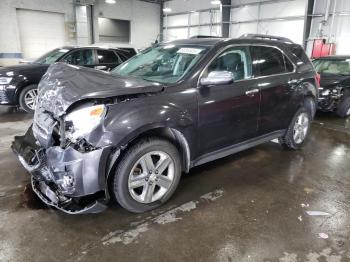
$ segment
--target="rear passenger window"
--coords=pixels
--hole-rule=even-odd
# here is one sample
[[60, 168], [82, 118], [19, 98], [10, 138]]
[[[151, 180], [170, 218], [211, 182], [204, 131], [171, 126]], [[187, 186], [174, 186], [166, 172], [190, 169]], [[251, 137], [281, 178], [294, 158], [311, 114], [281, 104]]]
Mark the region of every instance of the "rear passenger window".
[[286, 71], [284, 59], [283, 55], [278, 49], [270, 47], [256, 46], [258, 47], [252, 47], [253, 51], [254, 51], [255, 57], [253, 63], [257, 68], [259, 73], [259, 76], [267, 76], [277, 74], [285, 73]]
[[118, 59], [116, 55], [113, 51], [107, 50], [97, 50], [98, 63], [101, 64], [116, 64], [118, 63]]

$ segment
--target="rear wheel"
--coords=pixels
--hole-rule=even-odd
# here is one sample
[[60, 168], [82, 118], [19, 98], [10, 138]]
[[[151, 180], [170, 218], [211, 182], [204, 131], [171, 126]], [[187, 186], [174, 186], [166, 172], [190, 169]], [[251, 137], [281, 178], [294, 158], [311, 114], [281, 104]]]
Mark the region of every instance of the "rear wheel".
[[342, 117], [343, 118], [349, 117], [350, 115], [350, 97], [345, 98], [341, 103], [340, 103], [336, 112], [338, 116]]
[[310, 126], [310, 115], [308, 111], [304, 107], [300, 109], [299, 109], [297, 113], [295, 115], [289, 126], [285, 135], [279, 139], [280, 144], [285, 148], [287, 149], [291, 149], [296, 150], [301, 148], [305, 141], [309, 132]]
[[140, 213], [151, 210], [160, 206], [169, 199], [177, 187], [181, 176], [181, 163], [178, 151], [175, 146], [167, 141], [155, 138], [143, 140], [130, 148], [118, 163], [113, 181], [113, 192], [116, 199], [120, 205], [131, 212]]
[[25, 87], [20, 94], [19, 99], [19, 103], [21, 108], [28, 113], [33, 113], [35, 109], [37, 100], [38, 92], [38, 90], [37, 85], [30, 85], [26, 87]]

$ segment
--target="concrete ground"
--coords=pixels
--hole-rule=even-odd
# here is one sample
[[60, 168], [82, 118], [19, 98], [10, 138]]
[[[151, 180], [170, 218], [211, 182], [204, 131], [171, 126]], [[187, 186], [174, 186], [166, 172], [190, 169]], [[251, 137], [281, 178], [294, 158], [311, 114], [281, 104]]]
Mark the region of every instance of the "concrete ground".
[[30, 116], [10, 108], [1, 107], [0, 115], [0, 261], [195, 261], [277, 261], [286, 262], [307, 261], [311, 262], [322, 261], [336, 262], [341, 261], [350, 261], [350, 214], [349, 210], [350, 190], [350, 123], [331, 114], [319, 114], [304, 149], [297, 152], [281, 150], [279, 145], [271, 142], [241, 153], [195, 168], [188, 174], [183, 176], [179, 187], [173, 198], [163, 207], [153, 212], [141, 215], [132, 214], [113, 204], [102, 214], [72, 216], [45, 207], [32, 194], [28, 187], [29, 177], [9, 148], [13, 135], [23, 134], [30, 123]]

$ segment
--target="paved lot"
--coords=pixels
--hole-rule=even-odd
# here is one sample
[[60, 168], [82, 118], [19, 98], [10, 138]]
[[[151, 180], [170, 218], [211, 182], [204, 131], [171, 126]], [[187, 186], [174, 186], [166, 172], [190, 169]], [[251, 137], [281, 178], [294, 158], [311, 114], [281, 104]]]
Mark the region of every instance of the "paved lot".
[[23, 134], [30, 123], [32, 117], [10, 108], [0, 107], [0, 261], [187, 261], [280, 261], [285, 262], [308, 261], [327, 261], [331, 262], [350, 261], [350, 214], [349, 210], [350, 188], [350, 121], [338, 119], [331, 114], [319, 114], [313, 126], [311, 135], [304, 149], [298, 152], [282, 151], [279, 145], [271, 142], [258, 147], [194, 169], [188, 174], [183, 176], [177, 192], [167, 205], [153, 212], [141, 215], [132, 214], [113, 204], [104, 213], [93, 215], [70, 216], [52, 209], [45, 208], [32, 194], [28, 187], [29, 177], [8, 147], [14, 135]]

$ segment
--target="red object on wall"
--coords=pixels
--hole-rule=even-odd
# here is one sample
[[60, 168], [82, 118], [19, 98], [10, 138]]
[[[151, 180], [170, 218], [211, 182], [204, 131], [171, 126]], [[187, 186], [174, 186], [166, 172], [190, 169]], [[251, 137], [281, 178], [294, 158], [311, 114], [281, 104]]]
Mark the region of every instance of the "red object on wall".
[[326, 44], [326, 39], [315, 39], [313, 45], [312, 54], [312, 58], [317, 58], [331, 55], [335, 54], [335, 44], [327, 43]]

